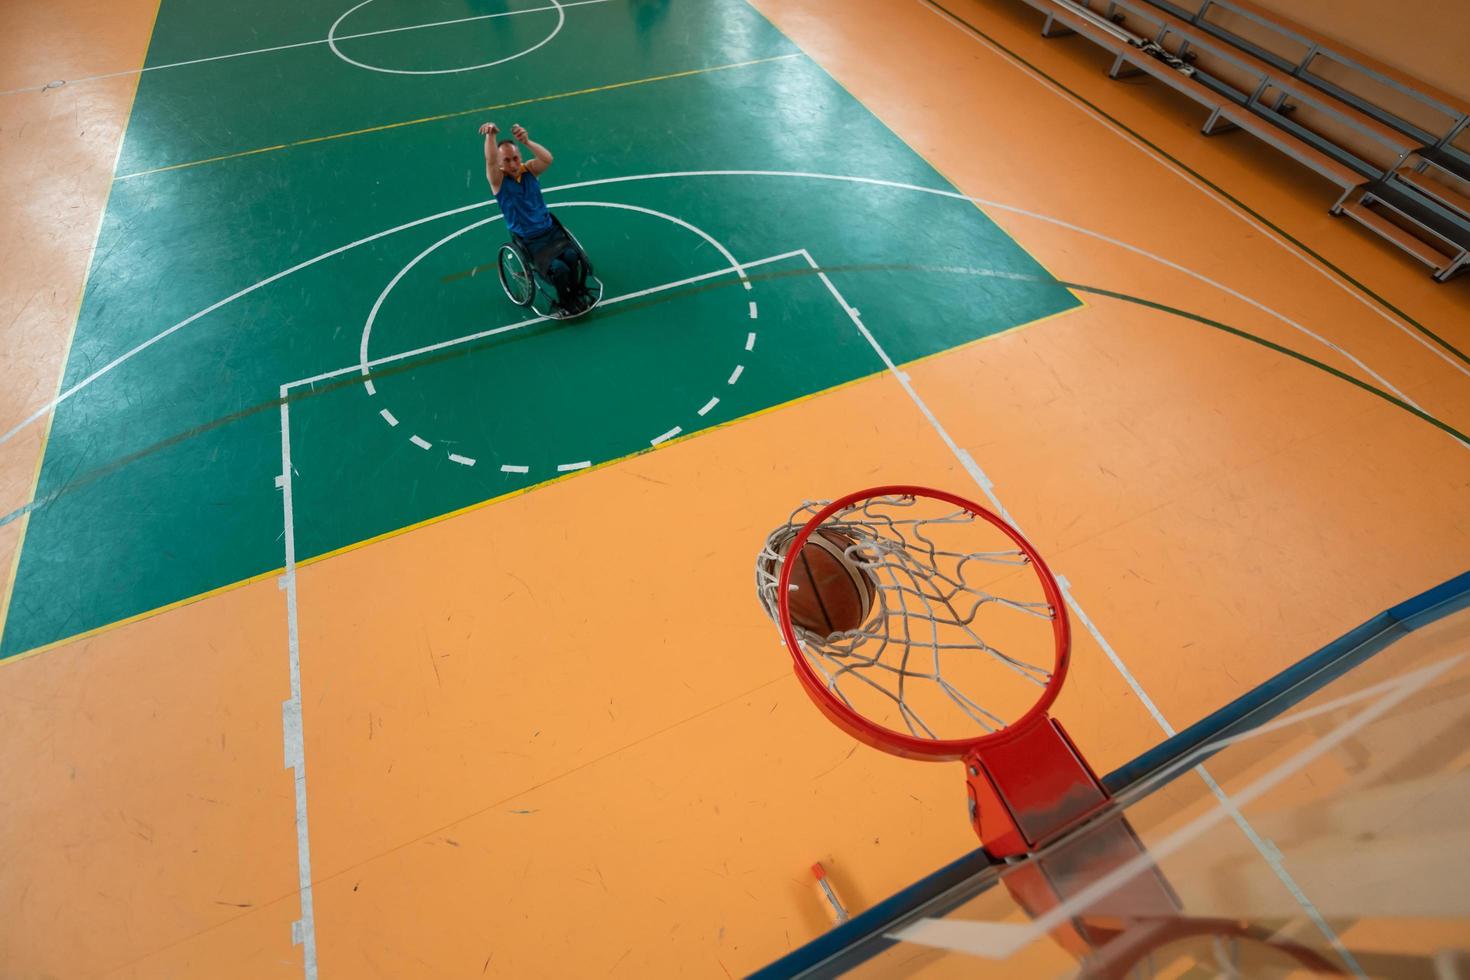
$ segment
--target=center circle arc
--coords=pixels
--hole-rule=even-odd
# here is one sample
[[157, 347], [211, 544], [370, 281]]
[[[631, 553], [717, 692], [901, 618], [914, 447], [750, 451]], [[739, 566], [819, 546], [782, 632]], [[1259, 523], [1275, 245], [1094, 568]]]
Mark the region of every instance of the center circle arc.
[[[385, 302], [404, 277], [421, 262], [445, 245], [470, 232], [502, 220], [504, 215], [495, 214], [457, 229], [431, 244], [408, 262], [390, 279], [376, 299], [364, 323], [359, 346], [359, 371], [365, 379], [364, 388], [370, 396], [378, 394], [370, 375], [372, 370], [384, 360], [374, 361], [369, 353], [374, 325]], [[668, 213], [637, 205], [597, 201], [564, 201], [549, 206], [553, 209], [580, 207], [592, 207], [646, 214], [686, 229], [701, 238], [721, 255], [747, 291], [753, 288], [747, 271], [726, 245], [698, 226]], [[557, 466], [559, 472], [590, 466], [591, 460]], [[451, 453], [450, 459], [462, 465], [474, 466], [475, 459]], [[397, 427], [399, 420], [386, 408], [379, 413], [390, 426]], [[415, 434], [409, 440], [422, 449], [430, 449], [432, 444]], [[737, 366], [727, 384], [734, 385], [743, 373], [743, 366]], [[651, 441], [654, 445], [683, 430], [676, 428]], [[501, 467], [504, 472], [525, 473], [530, 468], [522, 466]], [[756, 334], [753, 329], [747, 336], [745, 351], [753, 349]], [[749, 304], [749, 317], [754, 320], [757, 315], [757, 304], [752, 300]], [[702, 417], [720, 398], [710, 400], [698, 414]]]
[[330, 27], [325, 40], [333, 54], [342, 61], [362, 69], [387, 74], [417, 76], [452, 74], [484, 69], [507, 63], [530, 54], [547, 44], [559, 34], [565, 25], [566, 17], [565, 10], [560, 0], [548, 0], [557, 13], [557, 23], [550, 33], [532, 46], [509, 56], [480, 64], [446, 69], [426, 69], [420, 70], [387, 68], [354, 59], [341, 50], [337, 42], [342, 39], [338, 35], [341, 24], [353, 14], [376, 0], [363, 0], [339, 16]]

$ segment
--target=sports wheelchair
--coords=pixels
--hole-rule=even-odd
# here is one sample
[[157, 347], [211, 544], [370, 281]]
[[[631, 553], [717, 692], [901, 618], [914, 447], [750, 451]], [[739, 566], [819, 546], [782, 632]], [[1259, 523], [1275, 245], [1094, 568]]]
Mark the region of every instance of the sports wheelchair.
[[[507, 297], [518, 306], [531, 309], [540, 316], [561, 320], [575, 319], [590, 312], [600, 304], [604, 293], [603, 283], [594, 273], [591, 261], [574, 235], [552, 213], [551, 221], [561, 237], [535, 255], [524, 240], [513, 233], [510, 241], [501, 246], [497, 257], [500, 282]], [[559, 296], [547, 270], [551, 261], [558, 257], [568, 242], [576, 253], [580, 268], [573, 270], [585, 290], [584, 305], [571, 313], [564, 304], [570, 298]], [[538, 297], [543, 298], [543, 303], [537, 304]]]

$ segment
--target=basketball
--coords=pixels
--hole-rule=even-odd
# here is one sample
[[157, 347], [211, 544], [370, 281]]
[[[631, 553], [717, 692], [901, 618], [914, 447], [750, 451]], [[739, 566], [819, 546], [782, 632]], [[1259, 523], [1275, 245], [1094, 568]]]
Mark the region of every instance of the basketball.
[[795, 560], [790, 581], [789, 608], [792, 622], [795, 626], [823, 637], [860, 628], [871, 613], [878, 586], [871, 574], [844, 552], [855, 544], [852, 539], [835, 531], [819, 530], [811, 536]]

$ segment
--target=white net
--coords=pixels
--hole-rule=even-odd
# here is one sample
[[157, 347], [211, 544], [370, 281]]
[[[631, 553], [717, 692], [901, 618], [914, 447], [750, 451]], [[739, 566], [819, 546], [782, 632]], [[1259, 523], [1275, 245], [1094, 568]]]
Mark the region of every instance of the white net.
[[[1006, 534], [972, 512], [936, 498], [897, 495], [866, 498], [838, 511], [820, 525], [829, 540], [841, 542], [844, 560], [865, 579], [873, 593], [870, 613], [858, 628], [825, 633], [794, 620], [792, 625], [803, 654], [833, 695], [871, 722], [924, 739], [965, 739], [1004, 728], [1040, 700], [1055, 662], [1054, 616], [1033, 563]], [[756, 564], [756, 586], [761, 603], [774, 622], [778, 619], [777, 591], [783, 558], [799, 531], [827, 502], [807, 502], [769, 536]]]

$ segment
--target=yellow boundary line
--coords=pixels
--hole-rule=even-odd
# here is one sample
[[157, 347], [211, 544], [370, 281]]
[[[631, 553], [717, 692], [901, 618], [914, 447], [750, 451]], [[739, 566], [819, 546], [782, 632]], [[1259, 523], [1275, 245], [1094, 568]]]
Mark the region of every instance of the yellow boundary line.
[[81, 642], [176, 609], [283, 574], [283, 568], [276, 568], [271, 570], [163, 605], [86, 631], [45, 644], [0, 660], [0, 668], [19, 661], [24, 660], [69, 644]]
[[[957, 183], [884, 122], [881, 117], [833, 76], [826, 68], [802, 50], [784, 55], [668, 74], [592, 88], [477, 108], [314, 138], [120, 176], [113, 181], [185, 168], [287, 148], [485, 112], [679, 78], [804, 57], [820, 68], [831, 80], [888, 129], [890, 133], [959, 193], [966, 193]], [[664, 443], [596, 464], [590, 467], [537, 483], [362, 540], [298, 562], [298, 568], [303, 568], [497, 503], [655, 451], [662, 447], [676, 444], [732, 426], [872, 379], [888, 372], [884, 369], [814, 393], [774, 405], [723, 423], [683, 435]], [[284, 566], [170, 603], [0, 660], [2, 667], [59, 647], [84, 640], [196, 602], [282, 574]], [[900, 367], [912, 367], [936, 358], [953, 354], [969, 348], [1089, 307], [1085, 299], [1070, 288], [1064, 287], [1079, 305], [1025, 322], [975, 340], [903, 363]], [[975, 201], [970, 202], [1003, 234], [1058, 283], [1062, 279]], [[0, 606], [0, 635], [2, 635], [10, 594], [16, 576], [13, 568], [3, 606]], [[17, 545], [14, 564], [18, 567], [20, 548], [30, 517], [27, 513]], [[760, 11], [752, 6], [753, 10], [768, 21], [787, 41], [792, 40]], [[45, 443], [37, 463], [36, 480], [38, 484]], [[47, 433], [55, 416], [54, 411], [48, 421]]]
[[[88, 252], [82, 282], [77, 294], [58, 370], [53, 405], [60, 396], [64, 385], [68, 365], [100, 237], [108, 211], [112, 190], [116, 180], [115, 176], [108, 183], [98, 218], [92, 246]], [[0, 639], [4, 636], [25, 539], [27, 534], [31, 512], [27, 512], [19, 521], [19, 529], [7, 579], [0, 597]], [[28, 498], [35, 501], [45, 457], [56, 415], [54, 407], [47, 418], [38, 449]], [[120, 160], [133, 112], [136, 105], [140, 76], [136, 74], [127, 112], [124, 117], [118, 140], [118, 155], [114, 168]], [[145, 45], [144, 60], [151, 42], [161, 8], [161, 0], [157, 0], [148, 32], [148, 45]]]
[[[782, 402], [706, 428], [687, 433], [656, 446], [645, 448], [540, 482], [536, 483], [346, 545], [328, 552], [299, 561], [296, 567], [303, 568], [482, 509], [549, 486], [595, 472], [662, 449], [723, 430], [890, 374], [885, 367], [875, 371], [825, 389]], [[284, 565], [268, 571], [43, 645], [0, 660], [0, 668], [57, 648], [86, 640], [167, 612], [284, 574]], [[896, 365], [906, 369], [974, 347], [1083, 309], [1079, 306], [1049, 314], [964, 343]]]
[[[100, 214], [92, 251], [94, 252], [107, 212], [113, 187], [121, 180], [304, 145], [485, 112], [658, 82], [804, 57], [804, 52], [798, 51], [777, 56], [667, 74], [568, 92], [459, 111], [267, 147], [114, 177], [109, 183]], [[94, 636], [105, 630], [116, 628], [251, 582], [281, 571], [277, 571], [247, 579], [181, 600], [5, 658], [0, 658], [0, 666], [18, 661], [55, 647]], [[0, 598], [0, 638], [3, 636], [31, 513], [21, 518], [9, 575]], [[65, 378], [65, 373], [91, 271], [90, 257], [76, 302], [57, 380], [56, 392], [59, 397]], [[55, 413], [54, 408], [47, 420], [31, 483], [30, 499], [35, 498]], [[133, 94], [119, 140], [119, 156], [136, 102], [139, 75], [135, 75]], [[149, 31], [150, 43], [161, 5], [155, 7]]]
[[614, 90], [657, 82], [735, 69], [803, 57], [805, 53], [799, 51], [777, 56], [678, 72], [589, 88], [474, 108], [311, 138], [116, 176], [113, 181], [118, 181], [189, 168], [312, 144], [466, 116]]

